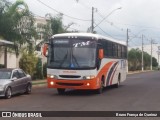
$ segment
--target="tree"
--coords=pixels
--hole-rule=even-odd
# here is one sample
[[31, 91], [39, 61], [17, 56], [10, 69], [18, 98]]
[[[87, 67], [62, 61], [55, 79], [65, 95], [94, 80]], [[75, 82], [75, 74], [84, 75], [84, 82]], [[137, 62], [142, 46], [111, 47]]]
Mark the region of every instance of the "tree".
[[36, 66], [36, 70], [34, 71], [36, 71], [34, 75], [34, 79], [43, 79], [43, 70], [42, 66], [43, 68], [41, 58], [38, 58], [38, 60]]
[[[141, 70], [142, 64], [141, 64], [142, 62], [141, 58], [142, 60], [142, 51], [141, 50], [137, 48], [138, 49], [131, 49], [128, 53], [128, 60], [129, 70], [133, 71], [137, 70]], [[144, 61], [144, 69], [150, 69], [150, 63], [151, 55], [150, 55], [146, 52], [143, 53]], [[152, 58], [152, 65], [153, 67], [157, 67], [158, 66], [157, 59], [153, 57]]]
[[[30, 41], [32, 35], [33, 37], [35, 33], [35, 30], [33, 26], [34, 21], [33, 17], [29, 11], [27, 4], [25, 4], [25, 2], [21, 0], [17, 1], [16, 2], [12, 4], [6, 0], [1, 0], [0, 3], [0, 27], [0, 36], [9, 41], [15, 42], [13, 43], [17, 46], [16, 49], [16, 55], [18, 58], [19, 52], [20, 47], [21, 49], [22, 44], [31, 42]], [[13, 47], [12, 49], [14, 49]], [[7, 53], [6, 51], [5, 53]], [[6, 50], [7, 52], [7, 49]], [[6, 57], [6, 54], [5, 55]]]
[[129, 70], [133, 71], [136, 70], [140, 70], [141, 66], [141, 51], [138, 49], [131, 49], [128, 54], [128, 60]]
[[144, 69], [150, 69], [150, 60], [151, 56], [146, 52], [143, 53], [144, 59]]
[[[22, 44], [30, 40], [31, 35], [32, 35], [34, 30], [33, 25], [33, 21], [34, 21], [33, 17], [29, 11], [28, 6], [22, 1], [17, 1], [13, 4], [9, 3], [5, 0], [3, 0], [2, 3], [6, 5], [4, 6], [1, 3], [0, 5], [2, 5], [0, 8], [2, 8], [1, 11], [0, 16], [1, 14], [0, 25], [0, 35], [5, 39], [10, 41], [15, 42]], [[19, 8], [20, 6], [25, 8], [22, 8], [24, 9]]]
[[51, 24], [52, 34], [54, 35], [55, 34], [62, 33], [66, 32], [63, 27], [62, 19], [62, 15], [58, 15], [55, 17], [51, 17]]
[[152, 65], [153, 67], [157, 67], [158, 65], [157, 59], [154, 57], [152, 57]]
[[37, 46], [37, 47], [42, 45], [44, 43], [48, 41], [52, 36], [53, 35], [61, 33], [66, 33], [71, 31], [68, 30], [70, 27], [71, 26], [75, 23], [72, 22], [67, 25], [64, 25], [63, 22], [63, 14], [59, 14], [53, 17], [53, 16], [50, 15], [52, 14], [46, 14], [45, 18], [46, 17], [47, 24], [43, 26], [44, 29], [43, 36], [44, 34], [43, 38], [44, 36], [44, 41], [41, 41]]

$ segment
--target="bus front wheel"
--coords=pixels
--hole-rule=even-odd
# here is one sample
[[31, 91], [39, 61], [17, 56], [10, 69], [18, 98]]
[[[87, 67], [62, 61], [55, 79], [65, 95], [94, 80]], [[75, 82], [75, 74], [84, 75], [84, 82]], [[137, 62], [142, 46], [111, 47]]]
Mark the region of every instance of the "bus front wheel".
[[57, 88], [58, 94], [60, 94], [60, 95], [65, 93], [65, 89], [61, 88]]
[[104, 83], [104, 80], [102, 78], [100, 85], [100, 89], [99, 87], [96, 91], [97, 94], [101, 94], [103, 91], [104, 85], [103, 87]]

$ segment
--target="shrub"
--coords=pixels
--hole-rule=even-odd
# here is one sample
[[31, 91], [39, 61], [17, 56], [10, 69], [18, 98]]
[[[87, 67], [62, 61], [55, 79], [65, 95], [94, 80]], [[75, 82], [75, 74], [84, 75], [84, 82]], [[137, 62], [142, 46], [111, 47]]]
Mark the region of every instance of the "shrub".
[[33, 76], [36, 72], [36, 67], [38, 59], [34, 53], [32, 52], [28, 53], [27, 51], [23, 51], [22, 56], [19, 62], [19, 64], [20, 68], [24, 70], [25, 72], [29, 74], [33, 77]]
[[0, 68], [4, 68], [5, 66], [2, 64], [0, 64]]
[[47, 76], [47, 64], [46, 62], [43, 66], [43, 77], [46, 78]]
[[34, 75], [34, 79], [43, 79], [43, 75], [42, 64], [41, 58], [38, 58], [38, 60], [36, 66], [36, 70]]

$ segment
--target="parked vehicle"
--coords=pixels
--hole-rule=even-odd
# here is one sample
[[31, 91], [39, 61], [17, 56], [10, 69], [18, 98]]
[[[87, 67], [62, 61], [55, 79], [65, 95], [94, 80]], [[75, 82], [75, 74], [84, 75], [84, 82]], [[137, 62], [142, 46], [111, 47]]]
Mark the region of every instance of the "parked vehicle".
[[11, 98], [12, 95], [19, 93], [23, 93], [30, 94], [31, 92], [32, 87], [31, 76], [27, 74], [21, 69], [16, 69], [6, 68], [2, 68], [4, 69], [0, 69], [0, 97], [4, 97], [8, 99]]

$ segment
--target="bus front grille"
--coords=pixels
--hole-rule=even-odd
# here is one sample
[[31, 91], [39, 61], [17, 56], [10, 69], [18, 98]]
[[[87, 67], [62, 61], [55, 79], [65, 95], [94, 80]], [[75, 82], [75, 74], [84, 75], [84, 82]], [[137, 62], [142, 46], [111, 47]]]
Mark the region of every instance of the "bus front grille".
[[80, 78], [82, 76], [74, 75], [59, 75], [59, 77], [64, 78]]
[[60, 85], [69, 86], [82, 86], [84, 84], [82, 83], [63, 83], [57, 82], [56, 84]]

